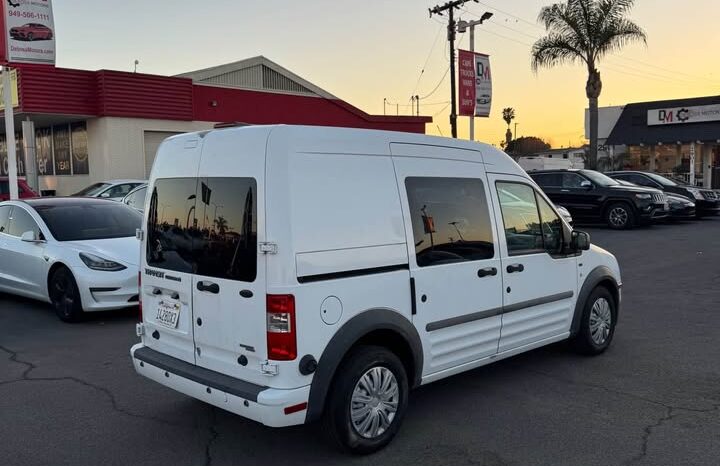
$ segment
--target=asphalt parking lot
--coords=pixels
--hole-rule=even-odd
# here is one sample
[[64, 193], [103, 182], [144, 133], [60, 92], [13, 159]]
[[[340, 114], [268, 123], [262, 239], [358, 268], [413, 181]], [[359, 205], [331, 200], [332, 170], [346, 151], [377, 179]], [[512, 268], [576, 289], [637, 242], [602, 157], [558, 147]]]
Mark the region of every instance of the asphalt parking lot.
[[624, 275], [623, 308], [613, 346], [603, 357], [585, 358], [567, 352], [562, 344], [545, 348], [423, 387], [412, 394], [410, 411], [400, 434], [387, 449], [371, 457], [348, 457], [338, 453], [321, 440], [318, 428], [308, 427], [273, 430], [196, 401], [135, 375], [129, 359], [129, 347], [136, 341], [134, 312], [103, 314], [77, 325], [62, 324], [47, 305], [0, 294], [0, 466], [43, 465], [283, 465], [287, 464], [458, 465], [717, 465], [720, 454], [720, 251], [720, 218], [687, 224], [658, 226], [625, 232], [591, 229], [592, 241], [617, 255]]

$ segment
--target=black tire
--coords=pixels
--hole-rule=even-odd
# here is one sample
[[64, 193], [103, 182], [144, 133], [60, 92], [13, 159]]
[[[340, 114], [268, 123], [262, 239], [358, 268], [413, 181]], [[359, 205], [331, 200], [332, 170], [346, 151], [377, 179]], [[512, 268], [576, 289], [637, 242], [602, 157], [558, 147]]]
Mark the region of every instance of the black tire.
[[80, 296], [76, 282], [70, 270], [65, 267], [60, 267], [53, 273], [48, 282], [48, 290], [50, 299], [57, 315], [62, 321], [71, 323], [81, 321], [83, 317], [83, 310]]
[[632, 229], [635, 225], [635, 215], [633, 209], [629, 204], [622, 202], [614, 203], [608, 206], [605, 212], [605, 221], [609, 228], [617, 230], [623, 230]]
[[[597, 355], [603, 353], [610, 345], [614, 336], [618, 313], [617, 312], [617, 305], [613, 296], [607, 288], [600, 286], [592, 291], [584, 305], [583, 311], [578, 332], [570, 341], [573, 349], [582, 354], [591, 355]], [[600, 341], [596, 332], [596, 338], [593, 337], [593, 323], [598, 320], [597, 315], [593, 315], [593, 308], [597, 303], [601, 308], [603, 301], [608, 304], [611, 320], [609, 325], [604, 324], [597, 330], [602, 331], [606, 329], [605, 338]]]
[[[360, 455], [373, 453], [383, 448], [392, 440], [399, 430], [407, 410], [409, 386], [405, 369], [399, 358], [393, 353], [383, 347], [375, 346], [359, 346], [351, 351], [339, 367], [330, 390], [324, 413], [323, 426], [325, 432], [344, 451]], [[396, 396], [392, 398], [397, 406], [395, 413], [385, 431], [371, 438], [361, 435], [353, 423], [350, 410], [359, 406], [351, 401], [355, 390], [363, 376], [374, 368], [388, 369], [394, 377], [398, 388]], [[373, 397], [373, 401], [377, 401], [377, 397]], [[367, 417], [371, 417], [370, 412]]]

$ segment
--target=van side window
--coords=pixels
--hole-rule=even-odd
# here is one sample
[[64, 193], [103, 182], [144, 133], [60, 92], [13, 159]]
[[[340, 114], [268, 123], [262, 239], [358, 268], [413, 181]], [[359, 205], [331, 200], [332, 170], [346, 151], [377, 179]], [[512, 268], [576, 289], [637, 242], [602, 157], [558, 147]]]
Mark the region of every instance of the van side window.
[[466, 261], [474, 261], [494, 258], [494, 244], [490, 216], [483, 183], [480, 179], [459, 178], [409, 177], [405, 181], [411, 217], [417, 264], [421, 267]]
[[530, 254], [544, 252], [543, 233], [534, 190], [531, 186], [518, 183], [506, 182], [498, 182], [496, 186], [501, 207], [509, 256]]
[[147, 231], [147, 265], [170, 270], [218, 278], [251, 282], [255, 280], [257, 268], [257, 207], [256, 180], [249, 178], [173, 178], [175, 179], [157, 179], [150, 196]]

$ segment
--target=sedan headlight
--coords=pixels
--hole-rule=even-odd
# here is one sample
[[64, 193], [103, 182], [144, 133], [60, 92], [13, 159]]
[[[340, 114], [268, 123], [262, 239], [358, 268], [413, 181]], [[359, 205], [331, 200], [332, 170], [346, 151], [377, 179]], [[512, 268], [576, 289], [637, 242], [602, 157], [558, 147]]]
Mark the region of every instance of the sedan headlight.
[[652, 195], [650, 194], [635, 194], [636, 198], [643, 200], [648, 200], [652, 199]]
[[79, 256], [80, 258], [87, 267], [93, 270], [104, 271], [120, 271], [127, 268], [123, 265], [113, 261], [105, 259], [95, 255], [87, 253], [80, 253]]
[[687, 188], [687, 191], [695, 197], [695, 199], [703, 199], [703, 197], [699, 189], [691, 188]]

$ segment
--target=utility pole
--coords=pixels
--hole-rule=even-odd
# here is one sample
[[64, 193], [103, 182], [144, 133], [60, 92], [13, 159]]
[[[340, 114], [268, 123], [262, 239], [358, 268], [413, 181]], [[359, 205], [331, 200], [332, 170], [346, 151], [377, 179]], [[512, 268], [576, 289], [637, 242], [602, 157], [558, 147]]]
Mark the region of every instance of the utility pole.
[[[454, 10], [462, 6], [470, 0], [456, 0], [445, 3], [443, 6], [436, 6], [433, 8], [429, 9], [430, 17], [434, 14], [443, 16], [443, 12], [447, 11], [449, 19], [448, 26], [448, 40], [450, 43], [451, 99], [451, 108], [450, 121], [452, 137], [457, 139], [457, 127], [455, 73], [455, 53], [454, 44], [456, 32], [456, 22], [454, 18]], [[477, 2], [479, 0], [471, 0]]]

